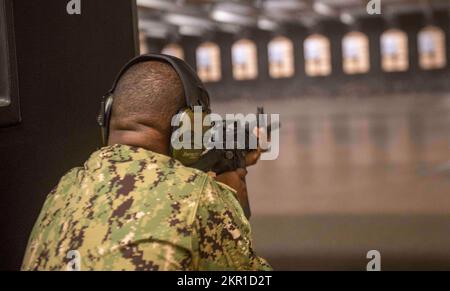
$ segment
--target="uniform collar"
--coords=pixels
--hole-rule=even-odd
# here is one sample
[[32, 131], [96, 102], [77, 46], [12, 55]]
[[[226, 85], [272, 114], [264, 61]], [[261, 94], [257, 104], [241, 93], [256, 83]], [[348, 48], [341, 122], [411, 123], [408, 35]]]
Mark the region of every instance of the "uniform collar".
[[108, 146], [103, 148], [96, 152], [91, 156], [90, 160], [95, 160], [99, 159], [103, 160], [107, 160], [114, 163], [127, 162], [131, 161], [146, 160], [150, 160], [155, 163], [167, 163], [174, 164], [179, 163], [170, 157], [147, 150], [143, 148], [132, 146], [116, 144], [117, 145]]

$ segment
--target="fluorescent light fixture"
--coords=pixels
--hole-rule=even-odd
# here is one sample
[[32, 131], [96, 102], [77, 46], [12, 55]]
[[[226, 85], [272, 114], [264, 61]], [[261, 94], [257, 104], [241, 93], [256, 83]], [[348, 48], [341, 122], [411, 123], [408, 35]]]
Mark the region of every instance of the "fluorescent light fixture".
[[185, 26], [183, 25], [192, 26], [196, 26], [201, 28], [205, 28], [207, 29], [212, 27], [213, 23], [210, 21], [206, 19], [202, 19], [202, 18], [184, 14], [180, 14], [170, 13], [164, 16], [164, 20], [171, 24], [179, 26]]
[[305, 8], [305, 3], [295, 0], [268, 0], [264, 2], [264, 8], [267, 10], [297, 10]]
[[221, 31], [233, 34], [236, 34], [240, 32], [241, 31], [241, 27], [239, 25], [228, 23], [223, 23], [218, 25]]
[[211, 14], [211, 18], [215, 20], [215, 21], [227, 23], [235, 23], [243, 25], [251, 26], [256, 24], [254, 19], [248, 16], [246, 16], [238, 14], [224, 10], [218, 9], [214, 9]]
[[167, 26], [162, 23], [157, 21], [147, 20], [140, 20], [139, 23], [139, 29], [145, 32], [146, 35], [150, 37], [157, 38], [165, 38], [169, 35], [170, 31], [170, 27]]
[[258, 19], [258, 24], [257, 24], [259, 29], [264, 30], [271, 31], [275, 31], [279, 29], [279, 25], [276, 22], [266, 18], [261, 17], [261, 18]]
[[214, 20], [222, 22], [232, 22], [234, 21], [236, 17], [235, 14], [226, 11], [218, 10], [214, 10], [211, 16]]
[[340, 21], [348, 25], [350, 25], [354, 23], [355, 21], [355, 17], [351, 14], [347, 12], [343, 13], [341, 13], [340, 17]]
[[137, 0], [137, 3], [138, 7], [142, 7], [155, 9], [168, 10], [172, 10], [177, 8], [175, 7], [177, 7], [175, 3], [169, 0]]
[[335, 14], [335, 13], [334, 9], [330, 6], [321, 2], [315, 1], [313, 5], [313, 10], [317, 13], [324, 16], [334, 16]]
[[180, 26], [179, 29], [179, 34], [181, 35], [188, 36], [192, 36], [199, 37], [203, 35], [205, 31], [205, 30], [198, 27], [192, 26]]
[[163, 39], [167, 38], [168, 34], [168, 31], [163, 29], [158, 29], [152, 28], [154, 29], [146, 29], [144, 30], [146, 35], [147, 36], [152, 38], [156, 38]]
[[[241, 15], [250, 15], [256, 12], [253, 6], [244, 4], [245, 3], [240, 3], [237, 1], [233, 1], [227, 0], [229, 1], [215, 1], [219, 3], [214, 5], [214, 9], [217, 10], [225, 11]], [[247, 1], [245, 2], [249, 2], [251, 1]], [[243, 2], [245, 1], [240, 1]]]

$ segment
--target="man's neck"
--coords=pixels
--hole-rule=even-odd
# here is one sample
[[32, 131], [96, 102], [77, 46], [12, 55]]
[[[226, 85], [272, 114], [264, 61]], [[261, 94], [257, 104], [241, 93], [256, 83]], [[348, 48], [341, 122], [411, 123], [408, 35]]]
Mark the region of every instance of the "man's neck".
[[144, 131], [119, 130], [115, 130], [111, 131], [109, 141], [109, 145], [119, 144], [131, 146], [138, 147], [163, 155], [170, 156], [169, 149], [168, 141], [166, 137], [154, 130], [149, 129]]

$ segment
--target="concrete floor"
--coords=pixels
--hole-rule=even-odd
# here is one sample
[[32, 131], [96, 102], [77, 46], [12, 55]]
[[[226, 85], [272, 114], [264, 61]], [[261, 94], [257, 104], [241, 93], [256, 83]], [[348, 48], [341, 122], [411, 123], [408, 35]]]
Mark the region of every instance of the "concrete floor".
[[268, 113], [281, 114], [281, 155], [276, 161], [266, 161], [251, 169], [248, 180], [253, 211], [253, 227], [255, 243], [258, 252], [269, 259], [277, 269], [365, 269], [367, 251], [375, 249], [381, 252], [384, 269], [450, 269], [450, 158], [450, 95], [431, 96], [420, 95], [416, 96], [383, 96], [360, 98], [309, 98], [286, 100], [255, 101], [245, 100], [231, 102], [213, 103], [215, 111], [222, 113], [255, 112], [258, 105], [264, 105]]

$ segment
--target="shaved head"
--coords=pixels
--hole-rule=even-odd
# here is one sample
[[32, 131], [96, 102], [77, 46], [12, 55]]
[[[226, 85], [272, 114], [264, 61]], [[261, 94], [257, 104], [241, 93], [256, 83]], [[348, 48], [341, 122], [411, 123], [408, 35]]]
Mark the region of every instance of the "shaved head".
[[180, 109], [186, 106], [181, 79], [171, 65], [158, 61], [149, 61], [134, 65], [122, 76], [114, 93], [114, 101], [111, 122], [111, 131], [118, 130], [133, 130], [140, 126], [145, 126], [156, 130], [162, 134], [169, 135], [171, 131], [171, 119]]

